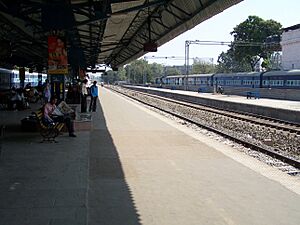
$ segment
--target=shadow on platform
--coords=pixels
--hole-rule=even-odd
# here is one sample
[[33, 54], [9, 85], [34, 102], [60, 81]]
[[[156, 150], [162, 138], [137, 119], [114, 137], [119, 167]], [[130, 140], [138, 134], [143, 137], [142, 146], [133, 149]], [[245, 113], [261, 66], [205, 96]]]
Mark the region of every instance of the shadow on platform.
[[140, 219], [135, 206], [131, 191], [126, 181], [118, 153], [106, 124], [103, 112], [101, 106], [98, 101], [97, 111], [94, 115], [93, 119], [94, 129], [91, 133], [90, 139], [89, 178], [88, 203], [88, 217], [89, 225], [121, 225], [125, 224], [136, 225], [140, 225]]

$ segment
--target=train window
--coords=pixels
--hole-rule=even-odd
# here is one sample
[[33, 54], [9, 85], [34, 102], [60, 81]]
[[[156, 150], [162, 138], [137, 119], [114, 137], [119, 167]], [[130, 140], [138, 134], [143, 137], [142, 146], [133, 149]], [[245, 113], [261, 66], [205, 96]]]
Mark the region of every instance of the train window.
[[300, 80], [287, 80], [286, 83], [287, 86], [300, 86]]

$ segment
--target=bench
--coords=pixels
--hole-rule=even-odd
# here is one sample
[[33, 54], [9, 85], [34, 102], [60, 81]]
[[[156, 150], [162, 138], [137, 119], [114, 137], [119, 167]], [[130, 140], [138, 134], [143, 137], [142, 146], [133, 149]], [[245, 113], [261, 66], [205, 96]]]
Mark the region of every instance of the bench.
[[259, 99], [260, 97], [260, 96], [259, 92], [248, 91], [250, 92], [246, 92], [247, 99], [251, 99], [253, 96], [255, 99]]
[[37, 118], [40, 132], [40, 134], [43, 138], [44, 139], [40, 142], [42, 143], [46, 141], [49, 142], [53, 142], [57, 143], [58, 142], [54, 139], [57, 137], [64, 126], [64, 123], [61, 123], [57, 122], [52, 124], [46, 125], [45, 124], [43, 121], [43, 114], [42, 110], [38, 110], [35, 114]]

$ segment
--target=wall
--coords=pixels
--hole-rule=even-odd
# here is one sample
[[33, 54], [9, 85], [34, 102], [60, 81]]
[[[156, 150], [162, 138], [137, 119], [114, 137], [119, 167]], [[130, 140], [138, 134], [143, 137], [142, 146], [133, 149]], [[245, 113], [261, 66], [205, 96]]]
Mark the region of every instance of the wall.
[[290, 30], [282, 34], [282, 39], [281, 43], [282, 47], [282, 66], [284, 70], [296, 69], [300, 69], [300, 29], [296, 29], [294, 30]]

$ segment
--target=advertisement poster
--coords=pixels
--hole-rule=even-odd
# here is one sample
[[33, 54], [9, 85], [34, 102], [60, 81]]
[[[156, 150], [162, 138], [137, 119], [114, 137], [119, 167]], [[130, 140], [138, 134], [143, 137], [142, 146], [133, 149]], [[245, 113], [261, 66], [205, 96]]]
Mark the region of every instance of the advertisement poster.
[[67, 74], [68, 72], [68, 66], [67, 53], [64, 41], [60, 37], [54, 36], [48, 36], [48, 73], [51, 74]]

